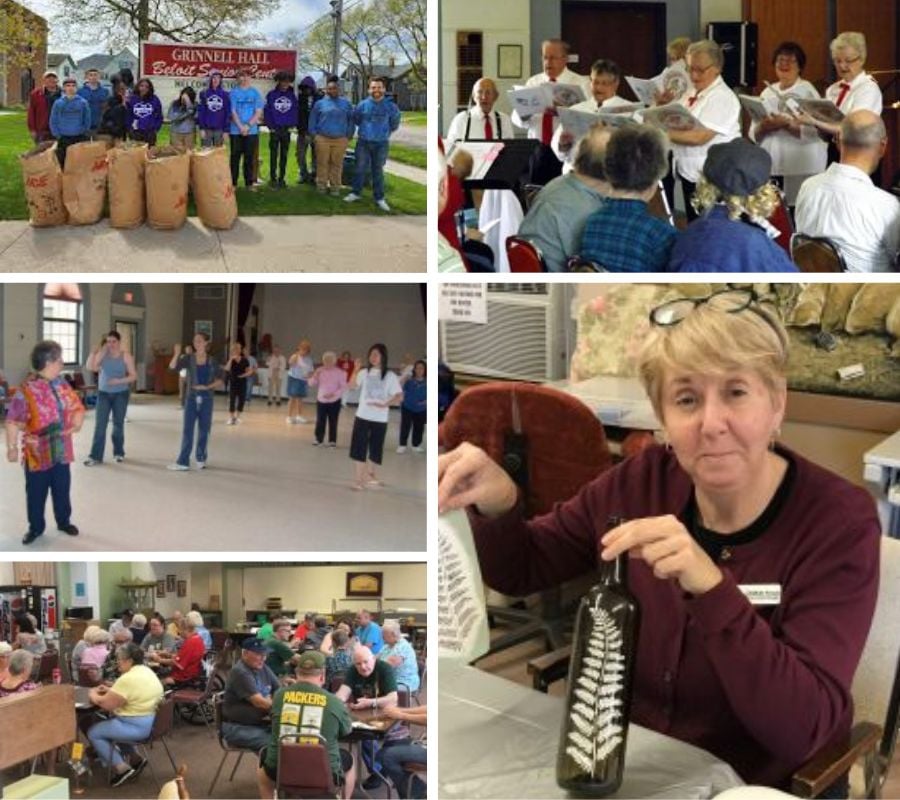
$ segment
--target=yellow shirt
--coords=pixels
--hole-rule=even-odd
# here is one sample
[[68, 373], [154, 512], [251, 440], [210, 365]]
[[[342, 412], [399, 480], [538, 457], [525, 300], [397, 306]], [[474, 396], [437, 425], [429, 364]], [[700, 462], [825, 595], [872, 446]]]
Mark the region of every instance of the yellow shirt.
[[125, 698], [126, 704], [118, 709], [113, 713], [124, 717], [153, 715], [163, 695], [163, 687], [156, 675], [150, 668], [144, 665], [134, 665], [116, 680], [110, 690]]

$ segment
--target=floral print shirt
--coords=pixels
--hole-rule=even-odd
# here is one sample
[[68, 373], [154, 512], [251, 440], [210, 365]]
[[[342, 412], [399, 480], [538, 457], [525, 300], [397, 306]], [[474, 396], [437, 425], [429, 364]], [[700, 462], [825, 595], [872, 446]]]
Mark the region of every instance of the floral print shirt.
[[34, 472], [47, 470], [58, 464], [72, 463], [74, 459], [72, 428], [75, 414], [84, 408], [76, 393], [61, 375], [51, 381], [38, 376], [30, 376], [19, 386], [8, 406], [7, 421], [23, 424], [25, 428], [22, 447], [23, 463], [27, 470]]

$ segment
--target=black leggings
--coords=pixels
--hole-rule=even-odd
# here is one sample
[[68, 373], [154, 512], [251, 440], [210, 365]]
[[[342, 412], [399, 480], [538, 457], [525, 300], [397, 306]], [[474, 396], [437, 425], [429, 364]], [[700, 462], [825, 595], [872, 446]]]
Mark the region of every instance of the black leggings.
[[285, 176], [288, 153], [290, 147], [291, 135], [291, 128], [279, 127], [270, 131], [269, 140], [270, 168], [270, 181], [283, 180]]
[[244, 410], [247, 382], [247, 378], [235, 378], [233, 377], [230, 382], [229, 393], [229, 412], [234, 413], [236, 409], [240, 414]]
[[256, 146], [259, 135], [248, 135], [244, 136], [238, 133], [230, 136], [231, 148], [230, 164], [231, 170], [232, 184], [237, 187], [242, 158], [243, 156], [243, 173], [245, 185], [249, 187], [253, 185], [255, 173]]
[[316, 421], [314, 435], [317, 442], [321, 444], [324, 440], [326, 429], [326, 423], [328, 430], [328, 441], [333, 444], [336, 443], [338, 421], [341, 408], [341, 399], [331, 402], [326, 402], [318, 401], [316, 407]]
[[350, 456], [352, 460], [365, 463], [367, 458], [376, 464], [382, 464], [384, 442], [388, 425], [386, 422], [377, 422], [361, 419], [358, 415], [355, 419], [351, 439]]
[[427, 418], [427, 411], [413, 411], [401, 406], [401, 420], [399, 444], [405, 447], [411, 430], [412, 433], [412, 447], [420, 447]]

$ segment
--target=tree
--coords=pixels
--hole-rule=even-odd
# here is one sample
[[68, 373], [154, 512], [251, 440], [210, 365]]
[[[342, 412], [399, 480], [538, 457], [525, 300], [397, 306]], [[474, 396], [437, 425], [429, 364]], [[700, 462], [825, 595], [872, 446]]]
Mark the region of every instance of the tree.
[[374, 71], [374, 65], [387, 60], [387, 51], [385, 45], [388, 33], [377, 4], [353, 6], [343, 17], [342, 38], [342, 60], [356, 67], [362, 79], [362, 86], [366, 86]]
[[136, 40], [163, 39], [180, 42], [247, 43], [254, 40], [247, 33], [258, 19], [266, 16], [278, 8], [281, 0], [242, 0], [236, 3], [231, 0], [81, 0], [77, 3], [55, 0], [61, 9], [53, 23], [60, 31], [60, 38], [88, 44], [104, 41], [110, 49], [134, 45]]
[[395, 52], [402, 52], [412, 69], [415, 77], [424, 86], [427, 82], [427, 15], [426, 0], [376, 0], [376, 5], [386, 33], [385, 42]]
[[22, 6], [7, 0], [0, 0], [0, 62], [7, 66], [30, 67], [35, 60], [35, 54], [43, 48], [46, 42], [45, 31], [41, 18]]

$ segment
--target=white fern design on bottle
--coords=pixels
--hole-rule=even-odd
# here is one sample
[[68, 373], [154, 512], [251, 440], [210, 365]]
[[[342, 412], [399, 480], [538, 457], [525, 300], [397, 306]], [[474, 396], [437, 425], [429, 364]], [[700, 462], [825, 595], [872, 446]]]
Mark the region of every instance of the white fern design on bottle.
[[469, 637], [474, 631], [479, 615], [479, 606], [475, 585], [466, 566], [463, 551], [452, 534], [439, 530], [438, 540], [439, 550], [438, 581], [438, 649], [460, 654], [469, 644]]
[[625, 662], [622, 633], [612, 616], [601, 608], [599, 596], [590, 612], [593, 620], [592, 628], [581, 670], [572, 689], [575, 701], [570, 709], [566, 754], [586, 772], [595, 778], [597, 765], [609, 756], [623, 741], [623, 698]]

